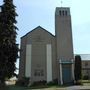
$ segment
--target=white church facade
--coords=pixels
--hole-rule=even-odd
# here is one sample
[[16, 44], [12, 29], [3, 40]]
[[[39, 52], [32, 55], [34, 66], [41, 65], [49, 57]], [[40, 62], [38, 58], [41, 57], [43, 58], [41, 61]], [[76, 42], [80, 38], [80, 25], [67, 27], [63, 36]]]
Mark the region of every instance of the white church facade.
[[22, 79], [24, 77], [29, 77], [30, 79], [30, 83], [33, 83], [39, 81], [46, 81], [47, 83], [51, 82], [55, 80], [58, 80], [58, 83], [62, 85], [63, 84], [65, 84], [70, 83], [74, 81], [74, 66], [73, 61], [74, 63], [73, 45], [72, 34], [71, 17], [70, 12], [70, 8], [66, 7], [57, 7], [55, 13], [55, 35], [52, 34], [40, 26], [37, 27], [22, 37], [21, 38], [21, 47], [20, 58], [19, 75], [19, 79]]

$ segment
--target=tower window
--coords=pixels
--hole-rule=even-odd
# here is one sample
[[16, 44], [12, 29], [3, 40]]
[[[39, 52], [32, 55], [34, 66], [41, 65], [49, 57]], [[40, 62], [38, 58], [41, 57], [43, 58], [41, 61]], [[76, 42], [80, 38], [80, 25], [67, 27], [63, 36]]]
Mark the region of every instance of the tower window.
[[62, 15], [64, 16], [64, 11], [62, 11]]
[[60, 16], [67, 16], [68, 14], [69, 13], [65, 10], [60, 10], [59, 13]]
[[60, 17], [61, 15], [61, 11], [59, 11]]
[[65, 15], [67, 16], [67, 11], [65, 11]]

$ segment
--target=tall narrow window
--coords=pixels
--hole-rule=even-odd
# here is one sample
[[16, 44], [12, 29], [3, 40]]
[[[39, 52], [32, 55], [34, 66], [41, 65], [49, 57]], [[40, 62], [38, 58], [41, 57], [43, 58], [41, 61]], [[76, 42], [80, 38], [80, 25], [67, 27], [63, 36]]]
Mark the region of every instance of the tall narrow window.
[[65, 15], [67, 16], [67, 11], [65, 11]]
[[64, 11], [62, 11], [62, 15], [64, 16]]
[[61, 11], [59, 11], [60, 17], [61, 15]]

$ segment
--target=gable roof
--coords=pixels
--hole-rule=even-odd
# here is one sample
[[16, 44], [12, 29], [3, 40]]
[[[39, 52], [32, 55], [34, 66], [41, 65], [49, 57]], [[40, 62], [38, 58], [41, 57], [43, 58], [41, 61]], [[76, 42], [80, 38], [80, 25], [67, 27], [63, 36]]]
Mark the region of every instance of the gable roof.
[[90, 54], [80, 54], [82, 60], [89, 60], [90, 62]]
[[74, 54], [74, 58], [76, 55], [80, 55], [81, 56], [81, 60], [84, 61], [90, 61], [90, 54]]
[[56, 37], [54, 35], [45, 29], [40, 26], [38, 26], [32, 30], [31, 31], [27, 33], [23, 36], [20, 38], [23, 38], [32, 32], [39, 28], [43, 29], [45, 31], [54, 37]]

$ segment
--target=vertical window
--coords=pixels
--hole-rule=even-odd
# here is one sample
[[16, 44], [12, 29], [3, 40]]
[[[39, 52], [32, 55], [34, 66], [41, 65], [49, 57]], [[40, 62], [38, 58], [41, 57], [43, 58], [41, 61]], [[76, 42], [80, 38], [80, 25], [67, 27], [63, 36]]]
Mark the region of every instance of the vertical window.
[[65, 11], [65, 15], [67, 16], [67, 11]]
[[61, 15], [61, 11], [59, 11], [60, 17]]
[[88, 65], [88, 63], [86, 61], [85, 64], [86, 68]]
[[35, 70], [34, 72], [34, 76], [44, 76], [44, 71], [42, 70]]
[[62, 15], [64, 16], [64, 11], [62, 11]]
[[42, 69], [41, 72], [41, 76], [44, 76], [44, 73]]
[[37, 76], [37, 72], [35, 70], [34, 76]]

